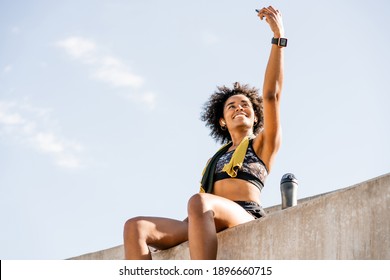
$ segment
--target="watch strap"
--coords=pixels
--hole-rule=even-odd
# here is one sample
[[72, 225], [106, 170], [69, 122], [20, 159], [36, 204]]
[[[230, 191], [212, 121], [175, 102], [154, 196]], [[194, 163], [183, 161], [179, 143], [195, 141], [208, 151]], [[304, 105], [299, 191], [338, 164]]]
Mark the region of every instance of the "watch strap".
[[273, 37], [271, 41], [272, 44], [276, 44], [278, 46], [282, 47], [286, 47], [287, 45], [287, 38], [275, 38]]

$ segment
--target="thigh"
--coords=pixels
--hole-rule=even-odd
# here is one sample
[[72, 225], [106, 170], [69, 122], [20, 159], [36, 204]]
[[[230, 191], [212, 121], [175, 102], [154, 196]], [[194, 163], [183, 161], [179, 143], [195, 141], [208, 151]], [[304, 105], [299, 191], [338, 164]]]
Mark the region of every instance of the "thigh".
[[142, 217], [142, 223], [143, 227], [147, 229], [148, 233], [147, 241], [148, 245], [157, 249], [166, 249], [177, 245], [188, 240], [188, 225], [187, 221], [182, 221], [168, 218], [154, 217]]
[[217, 232], [227, 228], [231, 227], [247, 222], [254, 220], [254, 217], [234, 201], [216, 195], [210, 194], [204, 194], [207, 202], [210, 206], [214, 213], [214, 218]]

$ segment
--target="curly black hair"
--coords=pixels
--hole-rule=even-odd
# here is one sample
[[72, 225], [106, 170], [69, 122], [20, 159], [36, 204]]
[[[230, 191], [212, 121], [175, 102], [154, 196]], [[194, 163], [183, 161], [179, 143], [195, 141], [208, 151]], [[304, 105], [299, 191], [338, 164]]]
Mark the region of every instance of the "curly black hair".
[[240, 94], [245, 95], [251, 102], [256, 116], [258, 121], [254, 126], [253, 131], [255, 135], [260, 131], [263, 126], [263, 100], [258, 91], [255, 87], [251, 87], [247, 84], [242, 85], [236, 81], [233, 85], [233, 88], [229, 88], [225, 86], [219, 86], [215, 92], [211, 95], [208, 101], [204, 104], [202, 113], [201, 114], [201, 120], [205, 122], [205, 125], [211, 129], [210, 136], [222, 144], [226, 143], [232, 140], [228, 130], [222, 130], [219, 120], [223, 117], [223, 110], [226, 100], [232, 96]]

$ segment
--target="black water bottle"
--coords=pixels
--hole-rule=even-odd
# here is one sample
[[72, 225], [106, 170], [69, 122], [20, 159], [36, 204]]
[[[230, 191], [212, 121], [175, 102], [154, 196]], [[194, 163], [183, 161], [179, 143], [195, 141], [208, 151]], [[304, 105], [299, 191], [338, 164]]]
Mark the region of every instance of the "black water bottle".
[[285, 173], [282, 177], [280, 185], [282, 202], [282, 209], [297, 205], [297, 197], [298, 181], [294, 175], [295, 174], [289, 173]]

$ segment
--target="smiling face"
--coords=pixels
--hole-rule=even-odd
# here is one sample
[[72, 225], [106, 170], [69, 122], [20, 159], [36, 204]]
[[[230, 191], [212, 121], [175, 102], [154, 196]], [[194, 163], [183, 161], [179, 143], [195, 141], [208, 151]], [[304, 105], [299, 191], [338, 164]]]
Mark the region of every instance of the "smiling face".
[[241, 94], [231, 96], [227, 99], [224, 105], [223, 112], [223, 118], [220, 119], [220, 123], [221, 127], [227, 127], [228, 130], [231, 131], [234, 129], [239, 128], [253, 129], [254, 123], [257, 121], [255, 115], [253, 107], [251, 101], [246, 96]]

